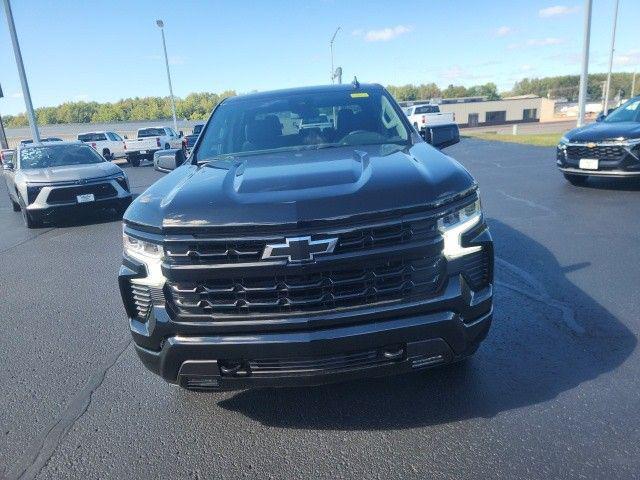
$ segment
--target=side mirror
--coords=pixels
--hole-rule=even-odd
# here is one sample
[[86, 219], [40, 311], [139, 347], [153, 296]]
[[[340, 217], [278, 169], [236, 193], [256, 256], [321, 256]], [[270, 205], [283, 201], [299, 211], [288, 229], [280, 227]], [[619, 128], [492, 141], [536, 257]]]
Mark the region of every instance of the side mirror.
[[157, 151], [154, 155], [154, 169], [158, 171], [167, 173], [177, 168], [185, 163], [186, 157], [183, 149], [169, 149], [167, 150], [163, 150]]
[[460, 142], [458, 125], [454, 124], [428, 128], [422, 130], [424, 140], [436, 148], [443, 149], [454, 144], [458, 143]]
[[604, 120], [605, 119], [607, 115], [603, 112], [600, 112], [597, 116], [595, 120], [596, 122], [600, 122]]
[[179, 131], [179, 138], [182, 138], [184, 135], [183, 131]]

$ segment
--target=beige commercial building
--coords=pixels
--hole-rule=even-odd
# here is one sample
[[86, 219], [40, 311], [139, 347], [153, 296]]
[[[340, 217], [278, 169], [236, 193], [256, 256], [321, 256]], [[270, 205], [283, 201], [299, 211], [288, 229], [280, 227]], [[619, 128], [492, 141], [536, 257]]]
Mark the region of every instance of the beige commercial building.
[[456, 123], [461, 127], [473, 127], [477, 126], [532, 122], [541, 122], [557, 120], [554, 116], [554, 100], [531, 95], [525, 95], [517, 97], [509, 97], [498, 100], [487, 100], [482, 97], [472, 97], [423, 101], [413, 101], [401, 102], [401, 106], [407, 106], [430, 103], [439, 105], [441, 112], [454, 113]]

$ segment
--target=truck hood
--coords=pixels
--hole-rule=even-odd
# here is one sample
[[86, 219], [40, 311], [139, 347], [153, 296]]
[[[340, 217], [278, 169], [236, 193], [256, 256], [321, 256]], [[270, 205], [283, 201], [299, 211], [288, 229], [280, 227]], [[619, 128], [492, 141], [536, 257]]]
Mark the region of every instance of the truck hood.
[[331, 219], [408, 207], [423, 206], [442, 202], [473, 187], [475, 181], [460, 164], [425, 143], [419, 143], [409, 148], [390, 145], [383, 146], [349, 147], [238, 157], [233, 161], [202, 166], [186, 165], [177, 169], [153, 185], [135, 200], [124, 216], [126, 222], [158, 230], [217, 226], [222, 227], [293, 224], [321, 219]]
[[564, 135], [570, 142], [597, 142], [609, 140], [622, 140], [640, 138], [640, 122], [597, 122], [571, 130]]
[[30, 183], [41, 183], [46, 184], [72, 181], [85, 179], [86, 180], [111, 176], [121, 172], [121, 169], [116, 165], [110, 162], [102, 162], [97, 164], [75, 165], [62, 166], [37, 169], [30, 169], [20, 170], [24, 180]]

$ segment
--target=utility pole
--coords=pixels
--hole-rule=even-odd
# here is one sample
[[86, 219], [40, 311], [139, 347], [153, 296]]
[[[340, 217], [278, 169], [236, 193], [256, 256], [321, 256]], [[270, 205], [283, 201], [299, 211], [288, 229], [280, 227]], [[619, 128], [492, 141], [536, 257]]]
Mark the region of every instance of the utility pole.
[[176, 132], [178, 131], [177, 122], [175, 102], [172, 87], [168, 58], [165, 38], [164, 29], [164, 22], [160, 19], [156, 21], [157, 26], [161, 29], [162, 41], [165, 59], [166, 68], [168, 81], [171, 100], [172, 110], [174, 129]]
[[615, 0], [613, 23], [611, 43], [610, 52], [608, 73], [607, 80], [605, 96], [605, 108], [604, 112], [607, 116], [609, 109], [609, 97], [611, 80], [613, 57], [614, 57], [615, 43], [616, 32], [618, 11], [619, 4], [619, 0]]
[[[9, 149], [8, 144], [3, 124], [1, 114], [0, 116], [0, 149]], [[3, 92], [0, 84], [0, 98], [3, 98]]]
[[33, 141], [35, 143], [40, 143], [40, 137], [33, 107], [21, 53], [16, 31], [12, 12], [9, 0], [3, 0], [9, 30], [11, 38], [21, 84], [23, 96], [25, 103]]
[[635, 85], [636, 81], [637, 67], [634, 71], [633, 77], [632, 78], [632, 82], [630, 98], [634, 97], [635, 95]]
[[341, 28], [342, 27], [338, 26], [333, 35], [330, 41], [331, 64], [331, 84], [335, 83], [334, 78], [335, 80], [334, 61], [333, 45], [337, 34], [341, 29]]
[[592, 6], [592, 0], [585, 0], [584, 32], [582, 63], [582, 69], [580, 78], [579, 99], [579, 110], [577, 122], [578, 127], [583, 125], [584, 121], [586, 101], [588, 78], [589, 45], [590, 41], [591, 16]]

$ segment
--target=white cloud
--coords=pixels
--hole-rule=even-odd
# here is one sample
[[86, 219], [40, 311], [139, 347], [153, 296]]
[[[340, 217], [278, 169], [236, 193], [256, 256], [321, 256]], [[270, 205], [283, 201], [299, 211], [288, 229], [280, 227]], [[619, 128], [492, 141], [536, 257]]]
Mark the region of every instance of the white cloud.
[[398, 37], [399, 36], [409, 33], [414, 30], [412, 26], [398, 25], [394, 27], [388, 27], [383, 29], [377, 30], [371, 30], [367, 31], [364, 35], [365, 40], [369, 42], [382, 41], [388, 41]]
[[510, 27], [506, 26], [501, 26], [495, 30], [495, 36], [500, 37], [505, 37], [514, 33], [514, 29]]
[[548, 37], [541, 39], [530, 39], [525, 43], [529, 46], [538, 46], [559, 45], [564, 43], [564, 40], [559, 38]]
[[620, 54], [614, 55], [614, 64], [621, 66], [640, 66], [640, 50], [633, 50]]
[[546, 18], [564, 15], [571, 14], [575, 13], [579, 11], [579, 7], [577, 6], [571, 7], [559, 5], [541, 9], [538, 13], [540, 18]]

